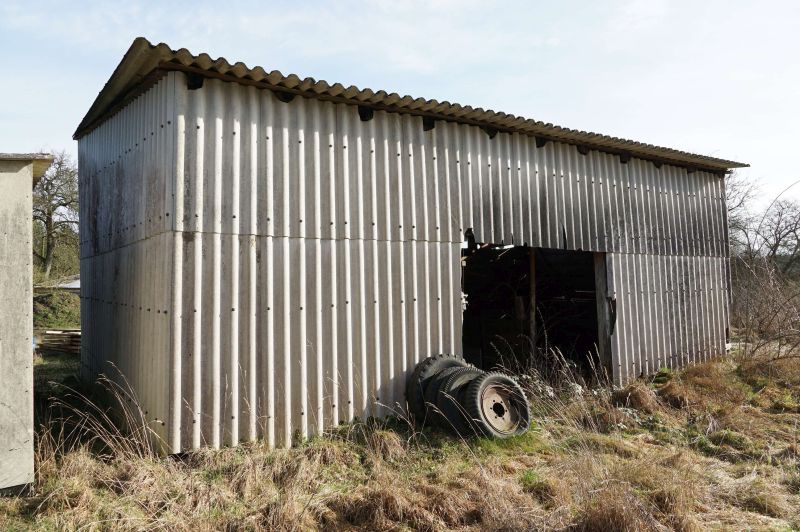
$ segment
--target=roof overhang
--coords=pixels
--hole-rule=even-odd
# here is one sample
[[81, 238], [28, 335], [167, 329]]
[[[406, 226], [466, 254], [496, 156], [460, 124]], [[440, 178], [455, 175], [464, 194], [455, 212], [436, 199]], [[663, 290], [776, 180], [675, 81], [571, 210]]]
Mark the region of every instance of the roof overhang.
[[51, 154], [43, 153], [0, 153], [0, 161], [17, 161], [31, 164], [32, 168], [33, 188], [35, 186], [51, 165], [54, 159]]
[[576, 130], [500, 112], [434, 100], [429, 100], [350, 86], [308, 78], [302, 79], [293, 74], [285, 75], [278, 71], [268, 72], [261, 67], [251, 68], [240, 62], [231, 65], [225, 58], [213, 59], [207, 54], [194, 55], [185, 49], [173, 50], [164, 43], [154, 45], [140, 36], [133, 43], [101, 91], [74, 133], [74, 139], [79, 139], [148, 88], [170, 70], [177, 70], [204, 77], [219, 79], [322, 100], [368, 107], [381, 110], [469, 124], [500, 131], [519, 133], [615, 154], [716, 173], [725, 173], [734, 168], [748, 167], [747, 164], [590, 132]]

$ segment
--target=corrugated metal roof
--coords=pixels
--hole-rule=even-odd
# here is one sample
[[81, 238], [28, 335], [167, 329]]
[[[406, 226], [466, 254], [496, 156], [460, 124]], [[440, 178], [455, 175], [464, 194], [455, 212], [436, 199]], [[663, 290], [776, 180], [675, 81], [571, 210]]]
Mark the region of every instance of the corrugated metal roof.
[[400, 95], [380, 90], [362, 89], [308, 77], [303, 79], [294, 74], [285, 75], [278, 71], [268, 72], [260, 66], [252, 68], [240, 62], [231, 64], [224, 58], [213, 59], [207, 54], [194, 55], [184, 48], [175, 51], [163, 43], [155, 45], [140, 36], [133, 43], [76, 130], [74, 139], [80, 138], [139, 93], [167, 70], [180, 70], [319, 99], [366, 106], [393, 112], [414, 114], [536, 136], [583, 146], [589, 148], [683, 166], [694, 167], [718, 172], [749, 165], [743, 163], [695, 154], [621, 138], [567, 128], [505, 113], [452, 103]]

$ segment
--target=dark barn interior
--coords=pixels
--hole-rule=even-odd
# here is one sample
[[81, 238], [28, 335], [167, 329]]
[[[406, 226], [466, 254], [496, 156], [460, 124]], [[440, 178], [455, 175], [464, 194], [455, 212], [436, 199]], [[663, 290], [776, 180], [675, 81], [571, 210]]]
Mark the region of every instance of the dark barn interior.
[[[589, 252], [515, 246], [499, 246], [470, 243], [462, 252], [462, 288], [466, 301], [463, 317], [463, 347], [466, 360], [485, 371], [500, 367], [519, 372], [532, 367], [545, 374], [552, 369], [554, 358], [559, 354], [579, 374], [590, 380], [595, 369], [599, 369], [599, 330], [598, 309], [606, 304], [605, 298], [599, 299], [596, 284], [598, 279], [596, 254]], [[605, 287], [601, 287], [600, 294], [605, 293]]]

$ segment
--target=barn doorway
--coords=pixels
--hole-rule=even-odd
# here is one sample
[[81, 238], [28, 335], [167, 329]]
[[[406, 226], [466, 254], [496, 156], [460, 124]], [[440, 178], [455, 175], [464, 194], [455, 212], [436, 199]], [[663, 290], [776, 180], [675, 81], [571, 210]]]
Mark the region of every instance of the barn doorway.
[[519, 372], [532, 367], [546, 374], [558, 355], [576, 374], [590, 381], [598, 371], [610, 372], [608, 330], [609, 303], [606, 298], [605, 255], [591, 252], [512, 246], [481, 245], [472, 243], [462, 251], [462, 289], [465, 301], [463, 313], [463, 347], [465, 360], [485, 370], [502, 368]]

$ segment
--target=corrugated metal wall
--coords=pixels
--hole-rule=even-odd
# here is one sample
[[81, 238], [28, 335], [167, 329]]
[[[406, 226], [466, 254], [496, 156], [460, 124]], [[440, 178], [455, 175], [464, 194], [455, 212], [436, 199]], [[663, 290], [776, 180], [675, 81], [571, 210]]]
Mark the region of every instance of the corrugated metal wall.
[[695, 363], [725, 353], [728, 316], [727, 258], [698, 256], [666, 256], [612, 253], [607, 256], [608, 295], [616, 300], [616, 321], [611, 339], [612, 345], [612, 374], [616, 383], [624, 383], [639, 376], [651, 374], [663, 367], [678, 367], [686, 363]]
[[[727, 323], [725, 206], [722, 180], [718, 176], [633, 159], [623, 165], [619, 157], [550, 141], [538, 148], [534, 138], [499, 132], [493, 139], [476, 126], [439, 122], [427, 132], [420, 117], [375, 111], [373, 120], [361, 121], [356, 107], [299, 97], [285, 104], [270, 91], [207, 79], [201, 89], [187, 91], [184, 74], [174, 72], [81, 140], [82, 267], [92, 275], [83, 294], [88, 344], [84, 354], [92, 373], [102, 369], [101, 360], [125, 361], [150, 409], [167, 422], [172, 449], [229, 443], [260, 436], [277, 445], [288, 445], [295, 432], [304, 436], [357, 414], [378, 413], [401, 401], [405, 373], [417, 360], [435, 352], [461, 350], [460, 245], [465, 228], [473, 227], [477, 241], [608, 252], [609, 296], [617, 299], [617, 317], [612, 344], [615, 376], [620, 382], [661, 365], [702, 358], [724, 348], [724, 329]], [[135, 343], [142, 330], [153, 331], [148, 346]], [[163, 308], [154, 318], [136, 309]], [[132, 292], [115, 288], [129, 282]]]
[[136, 394], [154, 429], [165, 439], [168, 433], [170, 385], [171, 317], [172, 256], [177, 235], [172, 232], [174, 172], [176, 158], [175, 147], [175, 77], [164, 79], [79, 142], [79, 164], [82, 344], [82, 373], [87, 378], [103, 373], [113, 378], [123, 374], [126, 383]]

